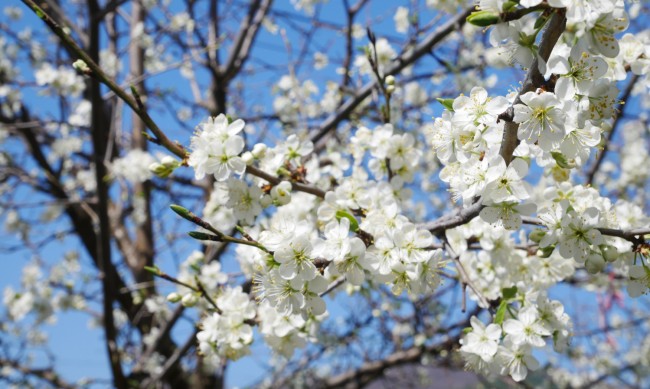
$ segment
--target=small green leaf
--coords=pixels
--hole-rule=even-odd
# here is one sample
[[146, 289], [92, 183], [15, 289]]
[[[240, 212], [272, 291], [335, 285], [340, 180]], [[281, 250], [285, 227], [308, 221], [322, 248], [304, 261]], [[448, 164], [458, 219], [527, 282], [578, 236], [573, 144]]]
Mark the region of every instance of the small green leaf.
[[538, 249], [537, 254], [538, 257], [543, 258], [548, 258], [553, 252], [555, 248], [555, 245], [551, 245], [546, 247]]
[[467, 327], [463, 328], [462, 332], [463, 334], [467, 334], [473, 331], [473, 328], [471, 327]]
[[544, 16], [540, 16], [536, 21], [534, 27], [535, 30], [540, 30], [545, 25], [548, 20], [548, 18]]
[[496, 312], [494, 322], [496, 324], [502, 324], [505, 318], [506, 310], [507, 312], [508, 303], [506, 300], [502, 300]]
[[160, 269], [155, 266], [151, 267], [152, 266], [146, 266], [145, 265], [144, 270], [154, 275], [158, 275], [161, 274]]
[[513, 1], [506, 1], [503, 5], [502, 9], [505, 13], [506, 12], [513, 10], [517, 7], [518, 3], [519, 2]]
[[436, 98], [436, 99], [439, 103], [443, 105], [443, 107], [449, 111], [454, 112], [453, 105], [454, 99], [446, 98], [448, 99], [440, 98]]
[[340, 210], [336, 212], [336, 217], [339, 222], [341, 218], [345, 218], [349, 220], [350, 224], [350, 230], [354, 232], [358, 232], [359, 228], [358, 222], [355, 217], [346, 211]]
[[553, 151], [552, 150], [551, 154], [553, 158], [556, 162], [559, 167], [566, 169], [571, 169], [573, 166], [561, 152]]
[[509, 288], [503, 288], [502, 291], [503, 299], [505, 300], [509, 300], [513, 299], [516, 295], [517, 291], [517, 287], [515, 286], [513, 286]]

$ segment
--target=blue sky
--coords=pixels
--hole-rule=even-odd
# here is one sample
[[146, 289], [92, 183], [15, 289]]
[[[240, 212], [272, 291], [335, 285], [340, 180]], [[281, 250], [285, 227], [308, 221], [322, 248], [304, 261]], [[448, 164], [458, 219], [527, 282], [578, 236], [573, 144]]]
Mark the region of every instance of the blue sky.
[[[88, 329], [88, 315], [70, 312], [58, 315], [57, 323], [45, 327], [50, 339], [51, 349], [56, 352], [56, 365], [64, 378], [74, 380], [85, 376], [109, 378], [108, 367], [102, 331]], [[229, 365], [226, 384], [230, 387], [248, 385], [257, 382], [264, 374], [270, 353], [257, 341], [253, 349], [253, 355]], [[408, 4], [408, 1], [390, 3], [391, 7], [386, 7], [386, 2], [369, 4], [359, 15], [358, 22], [372, 21], [373, 30], [378, 37], [388, 36], [396, 49], [400, 46], [396, 40], [404, 39], [394, 32], [393, 16], [395, 7], [399, 4]], [[264, 58], [268, 64], [282, 64], [287, 60], [285, 47], [280, 35], [273, 35], [263, 29], [259, 37], [260, 48], [253, 55]], [[32, 258], [32, 252], [22, 250], [3, 259], [3, 271], [0, 275], [0, 288], [10, 285], [18, 287], [22, 266]], [[273, 98], [267, 87], [276, 80], [277, 74], [269, 72], [250, 76], [260, 87], [245, 94], [268, 110]], [[183, 89], [187, 83], [176, 71], [171, 71], [147, 80], [149, 87]], [[339, 81], [340, 77], [335, 72], [335, 66], [331, 65], [317, 73], [310, 70], [312, 52], [306, 55], [307, 60], [301, 71], [305, 74], [314, 73], [310, 76], [323, 92], [325, 80]], [[38, 107], [34, 113], [45, 115], [56, 110], [55, 101], [39, 96], [35, 88], [24, 88], [23, 95], [28, 103]], [[327, 53], [332, 59], [341, 57], [343, 49], [340, 45], [340, 35], [333, 30], [323, 35], [319, 50]], [[189, 131], [177, 125], [175, 120], [167, 114], [157, 111], [153, 116], [159, 123], [172, 123], [169, 129], [171, 137], [187, 144], [189, 139]], [[320, 10], [321, 19], [337, 24], [343, 24], [341, 2], [332, 0]], [[55, 262], [65, 251], [78, 245], [74, 239], [69, 239], [64, 242], [49, 245], [42, 257], [47, 262]], [[178, 259], [168, 254], [160, 259], [160, 268], [173, 274], [174, 264], [184, 259], [196, 246], [189, 242]], [[346, 314], [349, 301], [341, 295], [335, 300], [327, 302], [333, 320]], [[522, 71], [497, 73], [503, 80], [495, 91], [502, 93], [515, 86]], [[23, 9], [24, 19], [18, 24], [19, 28], [29, 26], [35, 31], [44, 31], [42, 24], [22, 4], [17, 5]], [[292, 29], [287, 29], [287, 37], [296, 53], [304, 36]], [[185, 338], [188, 330], [186, 326], [173, 334], [180, 341]], [[85, 270], [92, 273], [93, 269], [87, 257], [83, 256], [82, 261]], [[277, 9], [286, 10], [291, 8], [289, 2], [276, 2]], [[188, 123], [189, 129], [205, 118], [196, 116]], [[565, 287], [554, 290], [552, 294], [563, 295], [571, 292]], [[431, 13], [423, 11], [420, 17], [424, 24], [431, 18]], [[35, 201], [39, 198], [27, 193], [20, 197]], [[5, 245], [18, 244], [19, 240], [9, 237]], [[188, 231], [194, 228], [188, 224], [175, 222]], [[191, 99], [190, 91], [186, 89], [181, 95]], [[165, 220], [172, 220], [176, 217], [170, 213], [164, 216]], [[40, 210], [36, 208], [29, 213], [35, 218]], [[593, 295], [585, 294], [585, 300], [594, 301]], [[358, 41], [360, 47], [368, 41], [365, 37]], [[226, 268], [235, 261], [225, 260]], [[436, 105], [433, 112], [438, 113], [442, 109]], [[0, 21], [5, 22], [6, 17], [0, 14]], [[192, 174], [186, 168], [181, 174]], [[159, 202], [160, 210], [166, 205]], [[160, 285], [164, 285], [165, 281], [160, 280]], [[32, 229], [37, 230], [38, 226], [34, 225]], [[230, 23], [239, 23], [235, 19]]]

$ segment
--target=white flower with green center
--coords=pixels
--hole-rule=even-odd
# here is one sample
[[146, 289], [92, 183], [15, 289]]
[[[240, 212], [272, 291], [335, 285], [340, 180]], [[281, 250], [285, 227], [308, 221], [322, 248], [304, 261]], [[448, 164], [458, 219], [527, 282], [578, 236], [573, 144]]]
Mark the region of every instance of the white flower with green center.
[[328, 286], [328, 282], [326, 278], [320, 275], [318, 275], [311, 280], [304, 282], [302, 293], [304, 295], [305, 303], [303, 310], [303, 317], [305, 317], [304, 312], [315, 316], [323, 315], [326, 311], [326, 306], [325, 302], [320, 295], [326, 291]]
[[580, 216], [573, 211], [571, 211], [564, 216], [561, 223], [562, 225], [561, 235], [559, 237], [560, 248], [559, 253], [565, 258], [571, 258], [583, 264], [591, 253], [592, 246], [600, 245], [603, 241], [600, 231], [595, 228], [597, 222], [599, 218], [600, 213], [598, 209], [594, 207], [589, 207]]
[[365, 270], [373, 271], [370, 260], [366, 258], [366, 247], [361, 239], [354, 237], [349, 240], [349, 250], [343, 257], [335, 258], [334, 260], [336, 272], [345, 275], [347, 280], [354, 285], [361, 285], [365, 278]]
[[297, 277], [289, 280], [283, 278], [279, 275], [278, 271], [274, 269], [267, 273], [260, 276], [256, 283], [256, 291], [260, 300], [267, 301], [282, 315], [287, 315], [291, 313], [298, 314], [305, 305], [305, 299], [302, 293], [302, 289], [304, 285], [304, 281]]
[[454, 125], [462, 126], [483, 124], [486, 125], [494, 125], [498, 115], [502, 113], [507, 109], [509, 104], [506, 98], [502, 96], [498, 96], [493, 98], [489, 97], [487, 91], [481, 87], [475, 87], [471, 89], [470, 96], [460, 96], [455, 99], [453, 103], [454, 114], [453, 121]]
[[262, 210], [260, 203], [262, 192], [260, 188], [256, 186], [250, 186], [245, 182], [231, 177], [227, 182], [228, 188], [228, 199], [226, 206], [232, 209], [235, 217], [247, 225], [253, 225], [255, 218]]
[[574, 46], [572, 50], [567, 46], [563, 46], [554, 51], [554, 56], [549, 60], [547, 74], [552, 73], [556, 74], [560, 76], [556, 83], [555, 89], [555, 93], [558, 98], [562, 100], [572, 100], [576, 94], [583, 95], [588, 95], [592, 86], [596, 80], [602, 77], [607, 73], [608, 67], [607, 62], [602, 58], [590, 55], [586, 52], [581, 51], [579, 46]]
[[463, 352], [472, 353], [480, 356], [483, 361], [490, 362], [498, 350], [498, 346], [502, 332], [499, 325], [492, 323], [486, 327], [477, 317], [473, 316], [470, 320], [472, 327], [472, 331], [467, 334], [461, 341], [462, 346], [460, 350]]
[[603, 14], [597, 18], [592, 28], [588, 30], [586, 36], [588, 41], [591, 46], [591, 49], [607, 57], [612, 58], [616, 57], [619, 53], [620, 49], [618, 42], [614, 35], [626, 30], [629, 24], [629, 17], [623, 8], [616, 8], [612, 13]]
[[561, 103], [553, 93], [547, 92], [535, 93], [537, 92], [528, 92], [521, 96], [521, 101], [525, 104], [516, 104], [514, 107], [514, 121], [519, 123], [518, 138], [523, 141], [533, 144], [537, 142], [541, 149], [545, 151], [550, 151], [557, 148], [565, 135], [564, 123], [567, 117], [562, 110]]
[[601, 129], [590, 122], [586, 122], [584, 128], [576, 128], [568, 131], [560, 146], [560, 150], [568, 159], [577, 159], [577, 163], [580, 165], [584, 164], [587, 160], [590, 154], [591, 149], [597, 146], [601, 140]]
[[536, 208], [535, 204], [529, 203], [521, 204], [517, 202], [509, 202], [495, 203], [487, 202], [485, 208], [482, 209], [479, 215], [485, 222], [492, 224], [501, 225], [508, 230], [516, 230], [520, 228], [522, 223], [521, 215], [529, 215], [533, 213]]
[[276, 262], [280, 263], [279, 269], [279, 273], [282, 278], [289, 280], [296, 278], [303, 280], [311, 280], [315, 278], [317, 274], [317, 270], [311, 259], [312, 246], [307, 235], [300, 235], [293, 238], [289, 244], [282, 247], [274, 253], [274, 258]]
[[498, 203], [510, 201], [515, 202], [529, 198], [530, 196], [523, 180], [528, 171], [528, 164], [522, 159], [516, 158], [507, 167], [503, 158], [499, 156], [491, 162], [491, 165], [486, 174], [486, 180], [487, 184], [483, 192], [484, 200]]
[[537, 347], [544, 347], [545, 343], [544, 336], [550, 336], [551, 332], [540, 323], [538, 310], [532, 306], [528, 308], [524, 308], [519, 311], [517, 319], [508, 319], [503, 324], [503, 329], [504, 331], [512, 342], [517, 345], [526, 344]]
[[516, 345], [511, 342], [504, 341], [504, 346], [499, 347], [499, 350], [496, 357], [498, 362], [498, 366], [502, 366], [501, 370], [501, 374], [508, 374], [517, 382], [521, 381], [526, 378], [529, 370], [533, 371], [539, 368], [539, 363], [532, 355], [532, 348], [527, 344]]

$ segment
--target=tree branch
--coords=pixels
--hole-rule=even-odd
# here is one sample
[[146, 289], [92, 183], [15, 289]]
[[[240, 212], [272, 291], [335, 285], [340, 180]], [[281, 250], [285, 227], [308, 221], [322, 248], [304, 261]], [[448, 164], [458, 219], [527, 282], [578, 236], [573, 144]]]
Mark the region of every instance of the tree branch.
[[[394, 60], [390, 66], [388, 66], [384, 73], [386, 75], [395, 75], [428, 53], [440, 42], [450, 34], [464, 25], [467, 17], [476, 7], [472, 6], [452, 18], [430, 34], [411, 52], [406, 53]], [[356, 107], [368, 97], [376, 86], [378, 81], [375, 78], [364, 85], [357, 94], [350, 98], [343, 104], [320, 125], [318, 130], [311, 137], [311, 141], [315, 144], [322, 140], [329, 132], [335, 130], [339, 123], [348, 117]]]

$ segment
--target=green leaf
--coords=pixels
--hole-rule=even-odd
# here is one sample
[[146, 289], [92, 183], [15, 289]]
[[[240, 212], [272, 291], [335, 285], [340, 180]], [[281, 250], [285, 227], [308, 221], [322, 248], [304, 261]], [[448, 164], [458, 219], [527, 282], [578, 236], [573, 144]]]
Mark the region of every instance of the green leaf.
[[463, 334], [467, 334], [473, 331], [473, 328], [471, 327], [467, 327], [463, 328], [462, 332]]
[[506, 310], [507, 312], [508, 303], [506, 300], [502, 300], [496, 312], [495, 316], [494, 323], [497, 324], [501, 325], [503, 322], [505, 318]]
[[538, 249], [537, 256], [541, 258], [548, 258], [553, 252], [555, 248], [555, 245], [551, 245], [546, 247]]
[[159, 268], [158, 268], [155, 266], [146, 266], [145, 265], [144, 270], [154, 275], [158, 275], [161, 273]]
[[448, 99], [440, 98], [436, 98], [436, 99], [439, 103], [443, 105], [443, 107], [449, 111], [454, 112], [453, 105], [454, 99], [446, 98]]
[[548, 18], [544, 16], [540, 16], [536, 21], [534, 27], [535, 30], [540, 30], [545, 25], [548, 20]]
[[358, 232], [359, 228], [358, 222], [355, 217], [346, 211], [340, 210], [336, 212], [336, 218], [339, 222], [341, 218], [345, 218], [349, 220], [350, 224], [350, 230], [354, 232]]
[[519, 2], [513, 1], [506, 1], [503, 5], [502, 9], [505, 13], [506, 12], [513, 10], [517, 7], [518, 3]]
[[509, 288], [503, 288], [502, 291], [502, 295], [504, 300], [509, 300], [513, 299], [516, 295], [518, 288], [517, 290], [517, 286], [513, 286]]
[[553, 151], [552, 150], [551, 154], [553, 158], [556, 162], [559, 167], [566, 169], [570, 169], [575, 166], [568, 162], [568, 161], [566, 157], [561, 152]]

